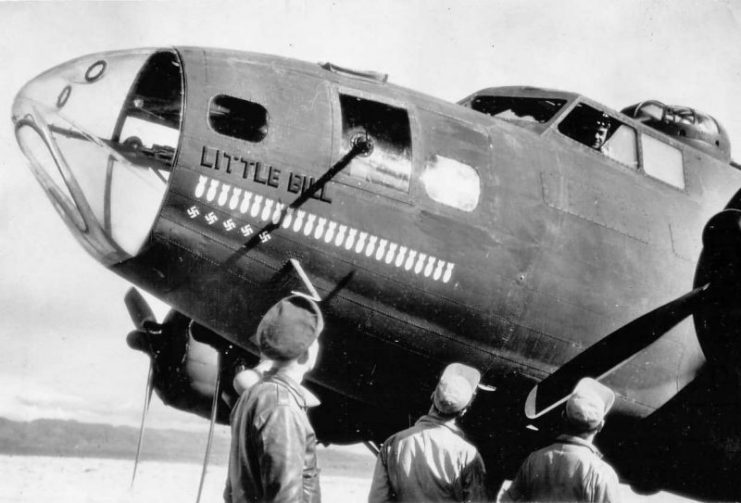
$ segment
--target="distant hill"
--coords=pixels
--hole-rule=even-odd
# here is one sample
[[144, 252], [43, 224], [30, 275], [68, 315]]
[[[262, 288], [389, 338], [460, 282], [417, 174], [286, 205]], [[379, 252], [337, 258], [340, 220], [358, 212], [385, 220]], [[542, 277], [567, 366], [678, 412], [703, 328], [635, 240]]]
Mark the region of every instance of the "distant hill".
[[[28, 422], [20, 422], [0, 418], [0, 454], [69, 457], [109, 458], [134, 460], [138, 438], [138, 429], [133, 427], [85, 423], [68, 420], [41, 419]], [[203, 432], [148, 428], [145, 432], [141, 459], [173, 462], [202, 463], [205, 452], [208, 426], [204, 423]], [[332, 446], [325, 448], [320, 446], [318, 453], [320, 468], [336, 475], [355, 476], [359, 474], [371, 476], [376, 459], [361, 446], [340, 447]], [[222, 426], [215, 430], [213, 446], [209, 463], [215, 465], [226, 465], [229, 451], [230, 431]]]
[[[137, 428], [126, 426], [116, 426], [105, 424], [94, 424], [65, 420], [40, 419], [29, 422], [19, 422], [0, 418], [0, 453], [18, 455], [63, 456], [134, 459], [139, 433]], [[202, 463], [207, 441], [207, 425], [203, 432], [157, 429], [148, 428], [145, 432], [141, 459]], [[217, 464], [226, 464], [229, 450], [229, 434], [222, 429], [215, 432], [210, 463]]]

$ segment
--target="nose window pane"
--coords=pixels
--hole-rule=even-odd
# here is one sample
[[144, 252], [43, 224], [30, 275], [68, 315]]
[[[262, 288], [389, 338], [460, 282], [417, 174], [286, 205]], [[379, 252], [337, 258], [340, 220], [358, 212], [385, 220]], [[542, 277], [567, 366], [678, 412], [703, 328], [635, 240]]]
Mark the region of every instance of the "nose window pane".
[[17, 131], [17, 137], [24, 153], [31, 162], [33, 171], [45, 189], [52, 192], [57, 204], [61, 206], [66, 216], [72, 220], [79, 229], [84, 230], [85, 226], [84, 221], [75, 203], [70, 190], [61, 172], [59, 167], [47, 145], [36, 129], [30, 126], [22, 126]]
[[181, 66], [176, 51], [147, 49], [91, 55], [63, 64], [44, 73], [25, 86], [17, 96], [13, 109], [13, 119], [18, 129], [18, 138], [27, 156], [31, 158], [35, 174], [57, 207], [77, 224], [80, 239], [90, 245], [86, 248], [105, 262], [114, 263], [139, 253], [149, 236], [167, 188], [167, 181], [175, 162], [184, 104]]

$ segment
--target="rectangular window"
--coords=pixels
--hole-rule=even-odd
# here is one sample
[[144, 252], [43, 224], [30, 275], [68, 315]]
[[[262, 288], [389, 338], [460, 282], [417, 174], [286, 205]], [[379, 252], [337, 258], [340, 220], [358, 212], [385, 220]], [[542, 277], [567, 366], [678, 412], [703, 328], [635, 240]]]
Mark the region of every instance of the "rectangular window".
[[580, 103], [564, 118], [558, 126], [558, 130], [563, 134], [579, 142], [608, 157], [633, 168], [637, 168], [637, 144], [636, 133], [634, 129], [609, 115], [584, 103]]
[[260, 142], [266, 137], [268, 129], [267, 118], [267, 110], [261, 105], [245, 100], [224, 95], [218, 95], [212, 99], [209, 108], [209, 124], [217, 133], [252, 142]]
[[407, 111], [401, 108], [353, 96], [340, 94], [340, 101], [342, 112], [342, 152], [348, 152], [358, 138], [367, 136], [372, 146], [371, 153], [354, 158], [347, 169], [347, 173], [352, 177], [364, 180], [372, 184], [408, 193], [412, 168], [411, 135], [410, 123]]
[[659, 140], [649, 135], [641, 134], [643, 149], [643, 166], [646, 173], [651, 176], [667, 183], [681, 189], [685, 189], [685, 183], [683, 169], [683, 161], [682, 152], [678, 149]]

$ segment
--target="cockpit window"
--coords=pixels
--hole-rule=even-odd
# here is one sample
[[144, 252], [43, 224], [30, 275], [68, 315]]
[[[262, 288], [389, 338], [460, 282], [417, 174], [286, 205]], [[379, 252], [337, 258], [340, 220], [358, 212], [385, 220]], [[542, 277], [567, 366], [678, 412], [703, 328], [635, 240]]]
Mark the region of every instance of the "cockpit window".
[[471, 103], [471, 108], [477, 111], [496, 117], [507, 120], [543, 123], [547, 122], [563, 107], [566, 102], [564, 99], [557, 99], [522, 97], [484, 96], [477, 96]]
[[209, 109], [209, 122], [212, 128], [218, 133], [255, 143], [261, 141], [266, 137], [268, 130], [268, 116], [267, 111], [262, 105], [245, 100], [225, 95], [218, 95], [211, 101]]
[[558, 130], [563, 134], [583, 144], [604, 155], [621, 163], [634, 168], [638, 167], [636, 132], [633, 128], [607, 114], [581, 102], [564, 118], [558, 126]]
[[[153, 55], [142, 69], [128, 95], [113, 140], [119, 142], [124, 148], [119, 151], [132, 160], [148, 162], [159, 167], [159, 173], [166, 178], [174, 161], [174, 155], [177, 148], [182, 111], [182, 76], [176, 55], [170, 52], [161, 52]], [[87, 70], [86, 79], [90, 78], [91, 72], [101, 71], [98, 61]]]
[[353, 96], [340, 94], [340, 101], [342, 112], [342, 150], [347, 153], [358, 139], [368, 137], [373, 148], [367, 156], [356, 157], [350, 164], [347, 172], [353, 177], [367, 181], [373, 184], [407, 193], [409, 189], [412, 167], [411, 130], [407, 111], [401, 108]]
[[646, 134], [641, 134], [643, 150], [643, 166], [645, 171], [648, 175], [663, 181], [680, 189], [684, 189], [685, 186], [682, 151], [670, 145], [665, 142]]

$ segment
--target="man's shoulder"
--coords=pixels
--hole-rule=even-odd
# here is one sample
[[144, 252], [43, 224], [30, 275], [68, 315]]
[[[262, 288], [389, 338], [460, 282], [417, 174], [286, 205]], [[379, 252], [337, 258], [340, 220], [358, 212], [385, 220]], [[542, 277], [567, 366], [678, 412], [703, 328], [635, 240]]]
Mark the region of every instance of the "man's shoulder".
[[469, 452], [473, 455], [477, 454], [478, 450], [474, 445], [459, 428], [453, 427], [442, 422], [436, 422], [420, 420], [414, 425], [398, 432], [388, 437], [384, 443], [385, 446], [390, 446], [396, 444], [403, 444], [417, 438], [424, 437], [428, 439], [432, 443], [445, 445], [448, 450], [465, 451]]
[[268, 378], [256, 384], [252, 391], [250, 399], [254, 402], [255, 406], [262, 407], [294, 406], [299, 406], [296, 394], [286, 384], [279, 380]]

